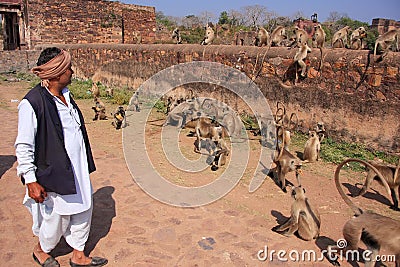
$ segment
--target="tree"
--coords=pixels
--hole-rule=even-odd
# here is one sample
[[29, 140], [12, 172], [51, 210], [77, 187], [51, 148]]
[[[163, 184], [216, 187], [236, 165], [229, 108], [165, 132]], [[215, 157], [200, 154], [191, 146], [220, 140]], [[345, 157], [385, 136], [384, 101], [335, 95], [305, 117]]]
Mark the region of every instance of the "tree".
[[229, 13], [229, 18], [231, 26], [239, 26], [244, 24], [243, 19], [243, 15], [239, 12], [235, 10], [230, 10]]
[[170, 29], [176, 26], [177, 25], [174, 21], [169, 19], [169, 18], [164, 15], [162, 11], [158, 11], [157, 13], [156, 11], [156, 21], [157, 25], [163, 25], [168, 28]]
[[194, 27], [197, 27], [201, 25], [201, 23], [198, 17], [194, 15], [188, 15], [183, 18], [182, 23], [184, 27], [190, 29]]
[[355, 29], [359, 27], [363, 27], [367, 29], [369, 25], [368, 23], [362, 22], [357, 20], [353, 20], [348, 17], [343, 17], [334, 23], [341, 28], [342, 27], [346, 26], [350, 26], [350, 28]]
[[333, 12], [330, 12], [328, 17], [327, 20], [329, 22], [334, 23], [341, 19], [345, 17], [348, 17], [347, 14], [343, 13], [340, 13], [336, 11], [331, 11]]
[[242, 8], [245, 22], [245, 25], [250, 27], [255, 28], [260, 25], [264, 25], [266, 21], [267, 15], [268, 14], [267, 9], [265, 6], [258, 5], [254, 5], [252, 6], [246, 6]]
[[223, 24], [230, 24], [230, 20], [227, 12], [225, 11], [223, 11], [223, 13], [222, 11], [218, 20], [218, 24], [222, 25]]
[[208, 25], [209, 22], [214, 22], [214, 21], [216, 17], [214, 13], [206, 11], [201, 12], [198, 16], [199, 20], [202, 24], [203, 26]]

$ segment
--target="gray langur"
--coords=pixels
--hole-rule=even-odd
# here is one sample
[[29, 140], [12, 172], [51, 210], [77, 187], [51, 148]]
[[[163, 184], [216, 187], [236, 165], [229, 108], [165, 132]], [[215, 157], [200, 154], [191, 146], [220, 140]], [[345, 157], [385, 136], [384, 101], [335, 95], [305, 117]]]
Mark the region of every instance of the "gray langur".
[[261, 27], [260, 27], [257, 32], [257, 34], [255, 40], [255, 46], [262, 47], [264, 45], [268, 45], [270, 37], [268, 32], [265, 28]]
[[304, 161], [313, 162], [318, 161], [320, 156], [320, 141], [316, 131], [309, 131], [309, 138], [305, 144], [303, 155], [303, 159]]
[[114, 120], [112, 123], [112, 124], [115, 128], [117, 130], [122, 128], [125, 127], [126, 117], [124, 108], [122, 106], [118, 106], [115, 111], [112, 115], [114, 119]]
[[285, 27], [281, 26], [277, 26], [272, 32], [270, 38], [271, 46], [282, 46], [282, 42], [286, 39], [287, 39]]
[[296, 26], [293, 31], [294, 37], [291, 38], [292, 42], [293, 41], [289, 46], [291, 48], [295, 47], [299, 47], [300, 48], [303, 44], [307, 44], [308, 42], [308, 34], [305, 30], [300, 28]]
[[324, 48], [326, 36], [326, 34], [321, 25], [322, 24], [317, 24], [319, 25], [315, 25], [314, 28], [315, 30], [312, 39], [313, 43], [313, 47], [318, 48]]
[[374, 58], [376, 57], [376, 53], [378, 48], [382, 48], [383, 52], [380, 58], [382, 59], [386, 56], [390, 49], [393, 43], [395, 42], [396, 47], [396, 51], [399, 51], [399, 34], [400, 30], [398, 29], [393, 29], [379, 36], [378, 37], [375, 42], [374, 51]]
[[201, 43], [201, 45], [208, 45], [213, 43], [211, 42], [213, 42], [215, 38], [215, 34], [213, 29], [208, 24], [206, 27], [206, 32], [204, 38]]
[[98, 120], [106, 120], [107, 118], [106, 111], [104, 103], [99, 99], [101, 98], [95, 97], [94, 100], [95, 104], [96, 105], [91, 108], [94, 110], [95, 115], [93, 119], [93, 121]]
[[97, 85], [97, 83], [93, 82], [91, 90], [91, 92], [93, 96], [93, 98], [99, 98], [100, 96], [100, 91]]
[[176, 40], [176, 44], [180, 44], [182, 43], [182, 39], [181, 37], [179, 28], [175, 28], [172, 33], [171, 38], [174, 40]]
[[359, 50], [363, 48], [363, 39], [367, 37], [367, 34], [365, 28], [361, 26], [362, 27], [359, 27], [352, 32], [350, 38], [350, 48], [355, 50]]
[[323, 63], [323, 47], [324, 49], [326, 35], [325, 32], [320, 24], [319, 24], [315, 26], [314, 25], [315, 30], [314, 34], [312, 38], [313, 43], [313, 47], [318, 48], [319, 48], [320, 52], [320, 60], [319, 71], [321, 71]]
[[350, 30], [351, 30], [349, 26], [346, 26], [335, 32], [332, 38], [332, 43], [331, 41], [332, 48], [347, 48], [348, 44], [347, 45], [348, 37]]
[[137, 90], [132, 96], [129, 101], [129, 102], [127, 110], [138, 112], [140, 112], [139, 100], [138, 96], [139, 98], [139, 93]]
[[286, 236], [291, 236], [297, 232], [298, 236], [304, 240], [309, 241], [315, 239], [319, 236], [320, 232], [320, 227], [321, 223], [320, 216], [318, 210], [312, 207], [307, 198], [305, 194], [305, 189], [300, 186], [292, 188], [292, 192], [291, 195], [294, 200], [291, 206], [291, 216], [286, 222], [281, 225], [275, 226], [272, 230], [276, 232], [281, 233]]
[[[312, 51], [310, 47], [306, 44], [308, 43], [304, 43], [300, 45], [300, 46], [294, 57], [294, 61], [298, 63], [300, 66], [302, 70], [300, 75], [303, 77], [306, 77], [306, 72], [307, 66], [305, 62], [304, 61], [306, 58], [308, 54], [308, 53]], [[297, 76], [297, 71], [296, 74]]]
[[315, 128], [315, 130], [319, 138], [319, 141], [322, 142], [324, 140], [326, 132], [325, 125], [323, 122], [317, 122], [317, 124]]
[[[398, 211], [400, 210], [399, 207], [400, 183], [400, 171], [399, 173], [400, 165], [400, 158], [397, 166], [386, 164], [382, 162], [372, 161], [367, 161], [374, 167], [382, 174], [390, 188], [393, 204], [391, 208]], [[380, 177], [378, 177], [373, 169], [368, 168], [368, 170], [365, 182], [362, 188], [359, 193], [359, 195], [364, 195], [369, 189], [373, 180], [375, 180]], [[379, 178], [377, 181], [380, 182]]]
[[201, 145], [201, 140], [207, 138], [212, 140], [210, 141], [216, 141], [218, 142], [223, 136], [223, 128], [224, 127], [215, 125], [212, 121], [211, 123], [208, 118], [200, 117], [197, 122], [197, 125], [195, 126], [195, 130], [197, 138], [194, 151], [197, 153], [200, 153]]
[[278, 177], [279, 186], [280, 186], [283, 192], [287, 193], [286, 186], [286, 175], [290, 172], [295, 171], [296, 179], [300, 187], [301, 184], [300, 179], [300, 175], [302, 172], [301, 168], [302, 166], [302, 161], [285, 148], [285, 143], [283, 138], [281, 145], [278, 144], [274, 153], [273, 161], [274, 165], [272, 169], [274, 169]]
[[214, 171], [218, 170], [218, 169], [226, 164], [227, 158], [229, 156], [230, 152], [230, 150], [225, 141], [223, 138], [221, 138], [217, 141], [213, 141], [217, 143], [216, 146], [217, 148], [213, 155], [214, 157], [214, 159], [212, 163], [211, 164], [211, 170]]
[[335, 250], [335, 252], [342, 250], [351, 251], [357, 251], [359, 241], [363, 242], [371, 253], [368, 258], [364, 259], [366, 267], [370, 267], [375, 266], [377, 257], [381, 248], [394, 255], [396, 260], [396, 266], [400, 266], [400, 221], [369, 211], [365, 212], [360, 208], [355, 205], [345, 193], [339, 181], [339, 174], [342, 167], [349, 162], [358, 162], [372, 169], [378, 176], [385, 188], [390, 194], [390, 188], [383, 176], [373, 165], [365, 161], [357, 159], [348, 159], [341, 162], [337, 167], [335, 173], [335, 184], [338, 191], [345, 203], [351, 208], [354, 213], [354, 217], [347, 221], [343, 228], [343, 236], [346, 241], [347, 245], [345, 248], [337, 246], [328, 246], [328, 259], [334, 264], [338, 266], [339, 262], [332, 255], [332, 251]]

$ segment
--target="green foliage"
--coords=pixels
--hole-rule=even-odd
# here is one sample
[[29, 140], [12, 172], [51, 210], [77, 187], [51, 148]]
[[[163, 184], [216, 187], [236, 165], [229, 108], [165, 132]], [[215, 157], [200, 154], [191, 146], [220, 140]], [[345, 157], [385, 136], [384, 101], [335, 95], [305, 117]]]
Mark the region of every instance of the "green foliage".
[[166, 106], [164, 101], [160, 100], [158, 100], [154, 106], [154, 108], [158, 111], [156, 112], [166, 113], [167, 109], [167, 106]]
[[[109, 99], [111, 103], [121, 105], [125, 105], [129, 104], [129, 101], [133, 93], [132, 91], [125, 88], [111, 88], [113, 91], [113, 96], [109, 96], [106, 91], [107, 87], [99, 82], [96, 82], [100, 92], [100, 97], [104, 99]], [[93, 83], [91, 79], [85, 81], [81, 80], [73, 79], [71, 83], [68, 87], [75, 99], [89, 99], [93, 98], [91, 91], [92, 85]]]
[[70, 85], [68, 87], [75, 99], [88, 99], [92, 98], [92, 94], [90, 90], [91, 90], [92, 85], [92, 81], [90, 80], [83, 81], [83, 80], [72, 79], [72, 81]]
[[156, 12], [156, 23], [159, 24], [163, 25], [169, 29], [172, 30], [176, 25], [173, 21], [169, 20], [163, 13], [163, 12], [158, 11], [160, 12]]
[[330, 44], [332, 38], [334, 33], [331, 28], [326, 26], [327, 25], [321, 25], [323, 29], [324, 30], [326, 35], [326, 40], [325, 38], [326, 45], [329, 44]]
[[198, 28], [193, 28], [193, 29], [187, 32], [187, 31], [181, 32], [181, 36], [184, 43], [195, 44], [200, 44], [203, 39], [205, 34], [205, 30], [201, 27], [196, 27]]
[[368, 23], [359, 21], [357, 20], [353, 20], [348, 17], [344, 17], [335, 22], [336, 25], [340, 26], [340, 28], [347, 26], [351, 26], [349, 27], [353, 30], [359, 27], [363, 27], [366, 29], [368, 29], [369, 25]]
[[379, 35], [378, 31], [376, 29], [370, 30], [371, 29], [367, 30], [367, 36], [364, 41], [366, 42], [366, 45], [369, 50], [373, 50], [374, 48], [375, 42], [377, 38]]
[[243, 122], [246, 129], [258, 129], [259, 127], [257, 120], [252, 116], [249, 114], [244, 112], [240, 114], [241, 119]]
[[229, 18], [228, 13], [226, 11], [222, 11], [224, 12], [221, 12], [218, 22], [218, 24], [222, 25], [223, 24], [230, 24], [231, 22]]
[[120, 105], [128, 105], [129, 103], [129, 101], [132, 96], [133, 92], [129, 90], [126, 88], [121, 88], [117, 89], [114, 89], [114, 91], [113, 95], [111, 99], [112, 103]]
[[[355, 158], [365, 160], [373, 160], [374, 158], [378, 158], [388, 163], [397, 165], [398, 159], [394, 156], [388, 155], [387, 153], [380, 151], [376, 151], [369, 149], [364, 145], [355, 143], [337, 142], [330, 138], [325, 138], [321, 144], [321, 151], [320, 155], [323, 160], [327, 162], [331, 162], [337, 164], [348, 158]], [[303, 149], [304, 145], [307, 140], [307, 135], [300, 133], [296, 132], [296, 134], [292, 136], [291, 142], [294, 147]], [[364, 166], [357, 163], [350, 163], [349, 165], [351, 170], [359, 171], [364, 170]]]

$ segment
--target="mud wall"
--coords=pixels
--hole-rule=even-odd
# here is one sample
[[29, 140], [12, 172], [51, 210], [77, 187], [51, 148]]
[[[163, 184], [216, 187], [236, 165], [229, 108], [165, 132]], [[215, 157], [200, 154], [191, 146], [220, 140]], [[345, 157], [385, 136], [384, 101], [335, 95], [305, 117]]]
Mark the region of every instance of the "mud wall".
[[[315, 49], [308, 56], [307, 64], [308, 66], [307, 77], [296, 79], [296, 72], [300, 71], [292, 59], [297, 50], [284, 48], [260, 48], [256, 47], [212, 45], [211, 46], [162, 44], [158, 45], [126, 45], [90, 44], [86, 45], [61, 45], [72, 53], [76, 76], [83, 78], [91, 78], [112, 86], [127, 86], [134, 90], [145, 80], [164, 68], [181, 63], [195, 61], [209, 61], [218, 62], [240, 70], [253, 79], [270, 102], [271, 109], [275, 111], [276, 100], [285, 103], [289, 112], [297, 112], [300, 122], [300, 129], [306, 131], [314, 126], [317, 121], [323, 121], [328, 129], [328, 135], [337, 140], [354, 141], [366, 144], [372, 148], [395, 152], [400, 150], [400, 76], [399, 71], [400, 53], [391, 53], [381, 62], [375, 62], [368, 51], [355, 51], [343, 49], [325, 49], [323, 55], [323, 64], [320, 70], [320, 51]], [[24, 57], [26, 63], [35, 62], [38, 51], [27, 51]], [[238, 106], [234, 97], [228, 97], [229, 105]]]

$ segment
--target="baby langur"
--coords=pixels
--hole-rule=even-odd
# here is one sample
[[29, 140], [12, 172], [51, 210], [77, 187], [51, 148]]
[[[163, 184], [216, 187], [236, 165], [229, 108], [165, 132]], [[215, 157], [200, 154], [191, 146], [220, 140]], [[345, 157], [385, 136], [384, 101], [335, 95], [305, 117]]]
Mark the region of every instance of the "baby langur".
[[305, 189], [300, 186], [292, 188], [292, 192], [291, 194], [294, 200], [291, 207], [291, 216], [286, 222], [281, 225], [276, 226], [271, 230], [281, 233], [286, 236], [291, 236], [297, 232], [298, 236], [304, 240], [309, 241], [315, 239], [319, 236], [320, 232], [320, 216], [318, 210], [313, 208], [310, 204], [305, 194]]
[[[294, 57], [294, 61], [298, 63], [302, 69], [301, 74], [299, 74], [303, 77], [306, 77], [306, 73], [307, 67], [306, 63], [304, 61], [306, 58], [308, 54], [308, 53], [312, 51], [310, 47], [306, 44], [308, 43], [302, 43], [299, 48]], [[296, 75], [297, 76], [297, 72], [296, 71]], [[297, 80], [297, 78], [296, 76], [296, 80]]]
[[171, 39], [172, 38], [174, 40], [176, 40], [176, 44], [180, 44], [182, 43], [182, 39], [181, 37], [179, 28], [175, 28], [172, 33]]
[[91, 108], [94, 110], [95, 115], [93, 119], [94, 121], [97, 120], [105, 120], [107, 119], [105, 106], [103, 102], [97, 97], [94, 98], [95, 104], [96, 105]]
[[351, 49], [358, 50], [359, 50], [363, 48], [363, 44], [362, 40], [367, 37], [367, 34], [365, 28], [361, 26], [353, 31], [350, 37], [350, 45]]
[[213, 29], [208, 24], [206, 27], [206, 31], [205, 36], [201, 43], [201, 45], [208, 45], [212, 43], [215, 37], [215, 34]]
[[343, 236], [347, 243], [346, 248], [335, 246], [328, 246], [328, 252], [327, 257], [333, 264], [338, 265], [337, 257], [333, 257], [332, 252], [337, 252], [344, 249], [347, 251], [358, 251], [358, 244], [360, 240], [365, 244], [367, 248], [371, 253], [364, 259], [366, 267], [371, 267], [375, 265], [377, 257], [381, 248], [388, 252], [391, 255], [395, 255], [396, 261], [396, 266], [400, 266], [400, 221], [369, 211], [365, 212], [360, 208], [355, 205], [345, 193], [339, 180], [339, 174], [342, 167], [349, 162], [358, 162], [366, 166], [376, 172], [376, 173], [388, 192], [390, 193], [389, 186], [380, 172], [372, 165], [365, 161], [357, 159], [347, 159], [339, 164], [335, 172], [335, 184], [339, 193], [345, 202], [353, 211], [355, 216], [345, 223], [343, 230]]
[[381, 61], [386, 56], [390, 49], [394, 41], [396, 46], [396, 51], [399, 51], [399, 34], [400, 30], [398, 29], [393, 29], [381, 35], [376, 39], [374, 49], [374, 58], [376, 58], [376, 53], [378, 48], [382, 48], [383, 52], [381, 56], [380, 59]]
[[118, 106], [120, 107], [117, 107], [113, 115], [114, 119], [114, 120], [112, 123], [116, 130], [120, 129], [125, 126], [126, 117], [125, 115], [125, 111], [123, 107], [122, 106]]
[[270, 37], [268, 32], [265, 28], [261, 27], [258, 30], [257, 35], [255, 39], [255, 46], [262, 47], [264, 45], [268, 45]]
[[270, 39], [271, 45], [272, 46], [282, 46], [282, 42], [286, 39], [287, 39], [285, 27], [281, 26], [278, 26], [272, 31]]
[[211, 165], [211, 170], [214, 171], [218, 170], [218, 169], [226, 164], [227, 157], [229, 156], [230, 150], [225, 141], [223, 138], [220, 138], [217, 142], [217, 149], [214, 153], [214, 160]]
[[309, 131], [309, 138], [306, 143], [305, 146], [303, 156], [303, 160], [306, 161], [310, 162], [314, 162], [319, 160], [320, 148], [320, 143], [319, 138], [316, 132], [317, 131]]
[[207, 138], [211, 139], [213, 141], [220, 141], [218, 140], [222, 138], [223, 131], [223, 127], [221, 126], [217, 126], [206, 118], [202, 117], [200, 117], [195, 128], [195, 130], [197, 138], [195, 147], [194, 151], [197, 153], [200, 153], [201, 145], [201, 140]]
[[[400, 211], [399, 206], [400, 184], [400, 171], [399, 173], [400, 165], [400, 158], [399, 161], [398, 166], [389, 165], [382, 162], [372, 161], [367, 161], [374, 167], [382, 174], [390, 188], [393, 205], [391, 208], [395, 210]], [[368, 169], [368, 171], [365, 182], [362, 188], [359, 193], [359, 195], [364, 195], [369, 189], [371, 185], [372, 181], [378, 178], [379, 178], [373, 169]], [[378, 183], [380, 180], [378, 179]]]
[[350, 28], [349, 26], [346, 26], [336, 32], [334, 34], [332, 38], [332, 43], [331, 41], [332, 48], [345, 48], [348, 46], [347, 42], [349, 33], [351, 29]]

